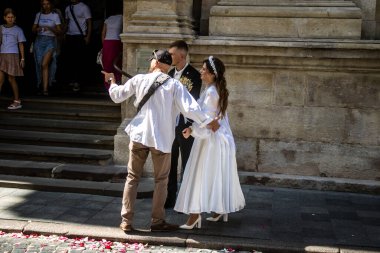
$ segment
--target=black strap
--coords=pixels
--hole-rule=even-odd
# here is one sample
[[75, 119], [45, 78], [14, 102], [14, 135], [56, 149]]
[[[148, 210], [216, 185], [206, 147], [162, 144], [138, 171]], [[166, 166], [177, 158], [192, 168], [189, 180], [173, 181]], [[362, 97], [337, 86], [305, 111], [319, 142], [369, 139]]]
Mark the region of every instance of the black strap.
[[159, 75], [154, 82], [150, 87], [148, 91], [142, 99], [139, 104], [137, 108], [137, 113], [140, 111], [143, 106], [153, 94], [157, 88], [161, 86], [164, 83], [171, 77], [167, 75]]
[[75, 15], [73, 10], [74, 6], [74, 5], [71, 4], [70, 7], [70, 11], [75, 22], [78, 28], [81, 33], [82, 36], [86, 36], [85, 35], [78, 22]]

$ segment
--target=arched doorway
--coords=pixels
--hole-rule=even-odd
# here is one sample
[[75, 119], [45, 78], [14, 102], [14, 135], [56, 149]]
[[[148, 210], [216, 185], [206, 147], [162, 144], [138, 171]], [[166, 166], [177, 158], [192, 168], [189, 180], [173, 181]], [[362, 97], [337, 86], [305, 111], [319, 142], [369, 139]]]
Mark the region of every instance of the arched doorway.
[[[104, 19], [107, 17], [107, 6], [116, 4], [122, 8], [123, 4], [123, 0], [114, 0], [110, 1], [102, 0], [83, 0], [91, 9], [93, 25], [92, 36], [86, 57], [86, 68], [83, 69], [83, 75], [85, 75], [86, 82], [84, 85], [91, 88], [98, 88], [99, 92], [102, 91], [103, 85], [103, 80], [100, 66], [96, 64], [96, 55], [102, 46], [101, 41], [101, 31]], [[27, 1], [21, 0], [2, 0], [0, 3], [0, 12], [2, 17], [4, 9], [9, 7], [15, 10], [17, 17], [17, 25], [22, 28], [27, 39], [24, 50], [29, 51], [30, 44], [33, 37], [31, 30], [36, 13], [40, 10], [40, 0], [31, 0]], [[35, 69], [33, 57], [32, 53], [26, 52], [26, 66], [24, 72], [24, 77], [19, 78], [20, 92], [24, 94], [33, 94], [35, 91]], [[65, 65], [71, 63], [58, 59], [57, 81], [57, 85], [64, 85]], [[63, 14], [66, 7], [70, 4], [70, 0], [53, 0]], [[3, 18], [1, 18], [1, 24], [4, 23]]]

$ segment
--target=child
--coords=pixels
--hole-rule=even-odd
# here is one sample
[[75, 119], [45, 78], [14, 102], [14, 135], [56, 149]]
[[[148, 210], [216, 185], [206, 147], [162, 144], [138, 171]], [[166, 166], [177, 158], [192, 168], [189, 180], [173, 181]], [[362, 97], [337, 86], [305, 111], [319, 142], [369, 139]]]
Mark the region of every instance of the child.
[[22, 107], [20, 98], [19, 97], [19, 93], [18, 86], [16, 80], [16, 76], [23, 76], [24, 60], [24, 44], [23, 44], [26, 40], [22, 29], [15, 24], [16, 17], [14, 11], [10, 8], [6, 8], [4, 11], [4, 19], [6, 23], [0, 27], [1, 40], [0, 55], [0, 92], [5, 78], [5, 74], [9, 75], [8, 76], [8, 80], [11, 85], [13, 91], [14, 99], [12, 104], [8, 106], [8, 109], [14, 110], [15, 109], [19, 109]]

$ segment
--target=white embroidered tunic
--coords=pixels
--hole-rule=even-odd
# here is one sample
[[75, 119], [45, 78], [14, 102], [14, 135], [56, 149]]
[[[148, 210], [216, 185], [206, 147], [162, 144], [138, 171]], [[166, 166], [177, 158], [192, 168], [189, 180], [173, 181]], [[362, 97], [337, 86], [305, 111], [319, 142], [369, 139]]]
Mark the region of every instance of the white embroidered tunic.
[[[175, 135], [175, 130], [176, 116], [180, 113], [200, 124], [201, 129], [214, 119], [202, 112], [200, 106], [183, 85], [177, 80], [171, 78], [158, 88], [141, 109], [139, 113], [134, 117], [125, 130], [130, 137], [131, 141], [137, 142], [149, 147], [152, 147], [165, 153], [170, 153]], [[121, 103], [133, 95], [135, 95], [136, 99], [133, 106], [137, 107], [139, 103], [147, 92], [149, 88], [159, 75], [164, 74], [160, 72], [154, 72], [147, 74], [139, 74], [130, 79], [123, 85], [111, 84], [109, 91], [110, 97], [116, 103]]]

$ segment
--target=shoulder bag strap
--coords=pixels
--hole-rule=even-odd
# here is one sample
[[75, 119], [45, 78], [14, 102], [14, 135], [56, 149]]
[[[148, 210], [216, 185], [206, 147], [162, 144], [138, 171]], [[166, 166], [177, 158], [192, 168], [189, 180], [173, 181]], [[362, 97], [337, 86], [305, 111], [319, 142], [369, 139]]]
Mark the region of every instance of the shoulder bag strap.
[[84, 36], [86, 35], [84, 34], [82, 29], [81, 28], [77, 20], [73, 10], [74, 6], [74, 5], [71, 4], [70, 7], [70, 11], [75, 22], [79, 30], [83, 37]]
[[150, 87], [148, 91], [140, 102], [137, 108], [137, 113], [140, 111], [143, 106], [153, 94], [157, 88], [161, 86], [164, 83], [171, 77], [167, 75], [161, 75], [157, 77], [157, 78], [154, 82]]

